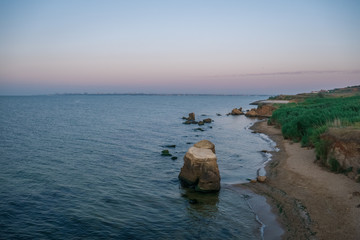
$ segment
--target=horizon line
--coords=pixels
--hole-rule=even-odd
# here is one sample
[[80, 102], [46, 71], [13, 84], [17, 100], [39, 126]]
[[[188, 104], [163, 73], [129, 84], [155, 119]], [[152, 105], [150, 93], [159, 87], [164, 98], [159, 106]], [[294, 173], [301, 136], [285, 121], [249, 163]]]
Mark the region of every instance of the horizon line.
[[90, 93], [84, 92], [82, 93], [61, 93], [39, 94], [28, 94], [30, 95], [22, 94], [10, 94], [8, 95], [4, 94], [0, 94], [0, 97], [22, 97], [43, 96], [59, 96], [78, 95], [85, 95], [83, 96], [90, 95], [131, 95], [135, 96], [137, 95], [142, 96], [140, 95], [147, 96], [272, 96], [275, 94], [232, 94], [210, 93]]

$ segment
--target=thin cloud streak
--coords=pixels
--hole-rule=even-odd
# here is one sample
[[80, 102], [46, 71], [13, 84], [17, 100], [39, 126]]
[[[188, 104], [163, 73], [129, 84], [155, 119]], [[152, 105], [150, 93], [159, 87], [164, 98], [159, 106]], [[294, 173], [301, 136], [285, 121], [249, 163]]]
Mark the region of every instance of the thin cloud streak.
[[319, 74], [359, 74], [360, 70], [356, 70], [338, 71], [334, 70], [332, 71], [297, 71], [283, 72], [279, 72], [259, 73], [239, 74], [220, 75], [206, 76], [203, 77], [210, 78], [234, 78], [245, 77], [249, 77], [256, 76], [254, 77], [263, 76], [272, 76], [297, 75]]

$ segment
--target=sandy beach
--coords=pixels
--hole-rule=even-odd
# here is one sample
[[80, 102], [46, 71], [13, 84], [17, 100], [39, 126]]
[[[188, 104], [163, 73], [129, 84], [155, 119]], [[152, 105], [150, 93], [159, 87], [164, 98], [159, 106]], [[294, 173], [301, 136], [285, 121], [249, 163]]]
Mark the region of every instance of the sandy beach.
[[282, 239], [360, 239], [360, 184], [350, 179], [342, 174], [335, 174], [315, 163], [316, 157], [313, 149], [301, 148], [299, 144], [283, 139], [280, 129], [267, 125], [266, 121], [255, 123], [252, 129], [268, 135], [272, 140], [276, 142], [280, 151], [273, 153], [273, 160], [266, 166], [267, 174], [267, 179], [266, 183], [250, 183], [242, 185], [266, 197], [268, 201], [273, 207], [273, 211], [278, 214], [280, 223], [283, 225], [285, 232]]

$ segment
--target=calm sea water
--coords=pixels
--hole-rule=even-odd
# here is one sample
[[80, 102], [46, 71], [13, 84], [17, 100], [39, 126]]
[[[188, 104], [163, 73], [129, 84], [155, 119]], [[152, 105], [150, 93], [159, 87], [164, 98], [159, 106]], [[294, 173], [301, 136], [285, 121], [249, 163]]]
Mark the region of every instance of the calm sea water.
[[[247, 178], [254, 178], [257, 171], [268, 158], [259, 151], [264, 149], [272, 150], [272, 143], [265, 137], [252, 133], [248, 128], [255, 120], [240, 116], [224, 116], [235, 107], [250, 108], [249, 103], [264, 98], [260, 96], [156, 96], [108, 95], [60, 95], [58, 96], [0, 97], [0, 239], [7, 239], [204, 239], [261, 239], [261, 226], [248, 202], [248, 196], [235, 189], [231, 184], [245, 182]], [[183, 163], [183, 156], [192, 144], [203, 139], [207, 139], [215, 143], [221, 177], [221, 191], [216, 194], [201, 194], [179, 187], [178, 175]], [[190, 112], [195, 112], [198, 119], [210, 117], [215, 121], [202, 127], [206, 131], [197, 131], [198, 125], [184, 125], [181, 118]], [[178, 160], [160, 156], [162, 149], [168, 149]], [[198, 204], [191, 204], [189, 199], [196, 199]], [[165, 148], [170, 144], [175, 144], [177, 148]]]

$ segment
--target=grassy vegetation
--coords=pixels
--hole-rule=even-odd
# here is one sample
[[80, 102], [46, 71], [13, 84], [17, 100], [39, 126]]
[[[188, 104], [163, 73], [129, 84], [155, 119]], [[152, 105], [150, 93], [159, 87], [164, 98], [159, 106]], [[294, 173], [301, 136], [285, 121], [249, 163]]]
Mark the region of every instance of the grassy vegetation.
[[[349, 126], [356, 127], [360, 127], [360, 96], [342, 97], [325, 97], [322, 95], [317, 95], [298, 103], [290, 103], [282, 106], [274, 112], [269, 120], [269, 123], [281, 126], [283, 135], [286, 139], [290, 139], [296, 142], [301, 142], [302, 147], [308, 146], [315, 147], [318, 159], [322, 159], [327, 157], [327, 144], [324, 140], [320, 139], [320, 135], [326, 131], [330, 127], [344, 127]], [[338, 167], [335, 161], [330, 161], [334, 171], [338, 171]]]
[[351, 86], [343, 88], [338, 88], [330, 90], [323, 90], [316, 92], [306, 93], [302, 93], [294, 95], [280, 95], [269, 97], [269, 100], [290, 100], [293, 102], [301, 102], [309, 98], [322, 98], [337, 97], [341, 97], [360, 96], [360, 85], [356, 86]]

